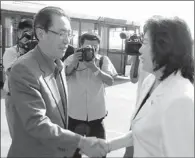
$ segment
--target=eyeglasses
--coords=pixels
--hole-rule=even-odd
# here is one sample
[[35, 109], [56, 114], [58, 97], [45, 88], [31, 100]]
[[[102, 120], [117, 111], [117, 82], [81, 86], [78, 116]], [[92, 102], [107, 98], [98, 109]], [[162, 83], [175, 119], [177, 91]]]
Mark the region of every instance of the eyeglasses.
[[67, 38], [71, 39], [75, 36], [73, 34], [68, 31], [62, 31], [58, 33], [58, 32], [51, 30], [47, 30], [50, 32], [60, 36], [61, 39]]

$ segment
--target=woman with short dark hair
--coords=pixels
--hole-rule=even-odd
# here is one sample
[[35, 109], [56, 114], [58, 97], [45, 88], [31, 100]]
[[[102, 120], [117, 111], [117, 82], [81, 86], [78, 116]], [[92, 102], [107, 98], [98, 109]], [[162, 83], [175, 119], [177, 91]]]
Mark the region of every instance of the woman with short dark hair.
[[[161, 78], [160, 80], [162, 81], [168, 77], [171, 74], [180, 70], [183, 77], [189, 79], [193, 84], [194, 80], [194, 76], [193, 53], [192, 49], [193, 43], [193, 41], [191, 36], [190, 31], [186, 23], [181, 19], [177, 17], [173, 18], [174, 19], [163, 18], [159, 16], [154, 16], [153, 18], [149, 19], [146, 23], [144, 27], [144, 34], [148, 33], [150, 39], [151, 45], [152, 58], [154, 66], [152, 71], [148, 70], [152, 73], [159, 70], [159, 69], [163, 69]], [[143, 42], [143, 46], [140, 50], [142, 54], [144, 52], [143, 47], [144, 47], [144, 43]]]
[[141, 54], [140, 58], [143, 66], [143, 69], [150, 74], [143, 82], [140, 94], [135, 112], [132, 117], [131, 131], [125, 135], [111, 140], [106, 143], [101, 140], [99, 141], [105, 148], [108, 152], [117, 149], [130, 146], [134, 146], [134, 157], [194, 157], [194, 89], [193, 85], [194, 81], [194, 63], [192, 51], [192, 39], [191, 34], [187, 25], [183, 20], [177, 17], [171, 18], [166, 18], [159, 16], [154, 16], [145, 23], [144, 30], [144, 37], [142, 46], [139, 50]]

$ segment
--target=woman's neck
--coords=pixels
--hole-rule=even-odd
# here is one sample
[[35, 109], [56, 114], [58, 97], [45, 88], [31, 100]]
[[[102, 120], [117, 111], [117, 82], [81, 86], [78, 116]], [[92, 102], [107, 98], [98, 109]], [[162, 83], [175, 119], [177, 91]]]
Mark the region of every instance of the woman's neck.
[[155, 80], [153, 85], [149, 93], [151, 95], [153, 91], [157, 88], [161, 81], [162, 80], [160, 80], [162, 75], [162, 71], [160, 70], [153, 72], [154, 77], [155, 75]]
[[154, 72], [153, 71], [153, 75], [154, 75], [157, 82], [160, 82], [160, 80], [162, 76], [162, 70], [158, 70]]

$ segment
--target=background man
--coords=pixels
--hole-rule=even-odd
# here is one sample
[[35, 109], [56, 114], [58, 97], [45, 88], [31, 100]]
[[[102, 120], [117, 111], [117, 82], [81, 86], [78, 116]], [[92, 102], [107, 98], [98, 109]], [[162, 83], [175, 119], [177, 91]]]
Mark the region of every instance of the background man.
[[[117, 73], [113, 65], [110, 60], [107, 56], [102, 56], [99, 54], [100, 38], [97, 34], [93, 33], [86, 33], [81, 36], [80, 41], [81, 47], [84, 48], [88, 46], [95, 49], [94, 56], [90, 62], [85, 60], [81, 61], [82, 58], [82, 52], [76, 52], [68, 57], [65, 61], [66, 66], [66, 74], [68, 77], [69, 111], [68, 110], [69, 120], [69, 129], [77, 133], [88, 136], [96, 136], [94, 137], [105, 139], [106, 137], [105, 129], [103, 123], [103, 119], [107, 116], [105, 97], [105, 86], [104, 84], [108, 85], [112, 85], [114, 81], [113, 77], [117, 75]], [[81, 157], [81, 155], [77, 153], [74, 157]], [[88, 52], [83, 52], [84, 53]]]
[[19, 23], [17, 29], [17, 39], [18, 37], [17, 43], [16, 45], [6, 49], [6, 50], [3, 56], [3, 64], [6, 77], [3, 89], [6, 93], [5, 102], [6, 110], [6, 114], [9, 130], [11, 138], [13, 134], [13, 128], [12, 130], [13, 124], [13, 119], [9, 113], [12, 113], [12, 104], [10, 98], [10, 94], [8, 84], [8, 78], [10, 71], [11, 67], [16, 60], [22, 55], [27, 52], [26, 51], [24, 48], [21, 47], [23, 46], [30, 40], [33, 35], [32, 32], [33, 25], [33, 21], [30, 19], [22, 19]]

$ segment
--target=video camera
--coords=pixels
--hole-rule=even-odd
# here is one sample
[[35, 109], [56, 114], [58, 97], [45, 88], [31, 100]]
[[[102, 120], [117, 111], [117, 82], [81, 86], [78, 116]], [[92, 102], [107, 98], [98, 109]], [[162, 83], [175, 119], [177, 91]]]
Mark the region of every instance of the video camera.
[[[24, 49], [25, 50], [25, 54], [26, 53], [34, 48], [38, 43], [39, 42], [35, 39], [33, 39], [33, 35], [34, 37], [33, 33], [29, 32], [24, 32], [22, 36], [18, 41], [18, 43], [19, 47]], [[20, 42], [21, 38], [22, 40], [23, 38], [27, 38], [28, 41], [24, 44], [25, 43]]]
[[24, 44], [24, 50], [27, 52], [35, 48], [35, 47], [38, 43], [38, 41], [34, 39], [30, 40]]
[[88, 62], [93, 60], [95, 57], [95, 53], [96, 49], [95, 48], [90, 46], [89, 44], [88, 46], [87, 46], [83, 48], [79, 48], [76, 52], [82, 52], [82, 59], [78, 61], [84, 61]]
[[127, 32], [121, 32], [120, 35], [121, 39], [126, 39], [125, 42], [125, 53], [128, 55], [135, 56], [133, 55], [138, 55], [138, 56], [140, 55], [139, 50], [142, 44], [141, 43], [141, 34], [139, 37], [137, 34], [133, 34], [131, 37]]
[[130, 74], [130, 78], [132, 83], [136, 83], [138, 80], [138, 73], [139, 61], [139, 57], [140, 55], [139, 50], [142, 44], [141, 43], [142, 37], [141, 35], [139, 36], [135, 34], [134, 33], [131, 37], [130, 34], [127, 32], [121, 32], [120, 35], [121, 39], [125, 39], [125, 52], [127, 55], [136, 56], [133, 59], [133, 60], [131, 64]]

